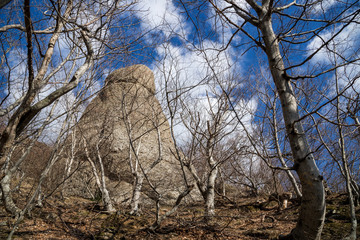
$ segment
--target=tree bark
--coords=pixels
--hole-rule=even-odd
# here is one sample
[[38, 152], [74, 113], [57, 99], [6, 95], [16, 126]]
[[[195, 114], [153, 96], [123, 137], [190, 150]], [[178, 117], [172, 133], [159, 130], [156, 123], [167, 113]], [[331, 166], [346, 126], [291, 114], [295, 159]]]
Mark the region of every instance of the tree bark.
[[105, 172], [103, 163], [99, 148], [99, 142], [96, 146], [97, 153], [100, 167], [101, 178], [101, 182], [100, 189], [101, 189], [103, 202], [106, 208], [106, 211], [109, 212], [115, 212], [116, 210], [113, 206], [110, 197], [109, 192], [107, 189], [106, 185]]
[[135, 179], [134, 187], [133, 189], [133, 193], [131, 201], [131, 209], [132, 207], [130, 214], [133, 215], [137, 215], [139, 211], [139, 206], [141, 193], [144, 177], [141, 173], [137, 172]]
[[298, 105], [290, 82], [287, 78], [283, 61], [279, 48], [279, 43], [274, 33], [270, 16], [268, 14], [259, 17], [263, 19], [260, 23], [259, 27], [262, 33], [263, 37], [270, 70], [280, 98], [286, 129], [293, 155], [297, 172], [302, 185], [302, 200], [299, 218], [296, 226], [292, 233], [293, 239], [320, 239], [325, 217], [325, 194], [322, 180], [323, 178], [320, 174], [309, 146], [301, 123], [299, 121], [300, 117], [298, 111]]
[[[274, 111], [273, 119], [274, 129], [274, 134], [276, 149], [280, 161], [283, 167], [288, 168], [288, 167], [282, 155], [282, 152], [280, 148], [278, 136], [277, 122], [275, 114], [276, 104], [273, 105]], [[302, 198], [302, 194], [301, 192], [294, 176], [290, 170], [285, 170], [286, 174], [288, 175], [289, 179], [292, 184], [297, 196], [297, 198], [301, 199]]]
[[12, 174], [11, 173], [7, 173], [2, 179], [0, 183], [1, 187], [2, 194], [2, 198], [4, 202], [6, 210], [12, 214], [16, 219], [21, 210], [19, 209], [13, 201], [12, 195], [11, 192], [11, 186], [10, 186]]
[[211, 168], [208, 178], [206, 190], [205, 207], [205, 218], [209, 219], [215, 216], [215, 184], [218, 171], [218, 166], [212, 156], [209, 159], [209, 164]]

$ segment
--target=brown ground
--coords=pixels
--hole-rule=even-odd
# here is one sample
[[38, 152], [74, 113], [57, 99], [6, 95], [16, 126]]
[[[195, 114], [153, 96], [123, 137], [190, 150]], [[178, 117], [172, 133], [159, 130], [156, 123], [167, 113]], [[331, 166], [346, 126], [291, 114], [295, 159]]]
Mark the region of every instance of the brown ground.
[[[205, 239], [276, 239], [277, 235], [289, 233], [296, 223], [299, 207], [295, 204], [291, 204], [288, 209], [281, 211], [276, 210], [275, 202], [261, 210], [255, 198], [240, 198], [236, 204], [232, 204], [218, 200], [217, 215], [212, 222], [205, 223], [203, 219], [203, 211], [201, 205], [183, 206], [172, 216], [163, 222], [160, 229], [155, 232], [147, 230], [148, 226], [152, 224], [155, 218], [154, 208], [144, 209], [141, 216], [128, 216], [128, 209], [121, 208], [117, 214], [105, 214], [96, 202], [78, 198], [71, 198], [64, 200], [46, 200], [44, 208], [34, 208], [31, 217], [26, 218], [19, 226], [14, 239], [113, 239]], [[350, 229], [350, 224], [346, 202], [346, 197], [341, 195], [333, 195], [327, 201], [327, 218], [324, 229], [322, 239], [329, 240], [341, 239]], [[0, 239], [5, 239], [14, 220], [8, 216], [4, 209], [0, 207]], [[360, 211], [358, 208], [357, 215], [359, 220]]]

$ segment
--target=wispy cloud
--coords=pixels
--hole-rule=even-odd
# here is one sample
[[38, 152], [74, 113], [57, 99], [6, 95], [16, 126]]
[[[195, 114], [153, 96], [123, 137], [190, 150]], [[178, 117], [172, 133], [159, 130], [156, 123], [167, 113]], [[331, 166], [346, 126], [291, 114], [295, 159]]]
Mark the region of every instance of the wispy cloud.
[[[315, 56], [311, 60], [311, 64], [315, 66], [318, 65], [325, 65], [330, 66], [341, 65], [360, 57], [357, 50], [359, 46], [360, 29], [357, 23], [352, 23], [343, 29], [344, 25], [340, 25], [331, 30], [324, 32], [313, 39], [307, 47], [308, 55], [312, 54], [316, 51], [318, 51]], [[337, 68], [337, 75], [338, 79], [343, 86], [347, 85], [351, 80], [355, 78], [360, 71], [359, 61], [346, 64], [345, 66]], [[358, 80], [354, 85], [356, 90], [360, 90], [360, 84]], [[335, 75], [333, 75], [333, 80], [335, 79]]]

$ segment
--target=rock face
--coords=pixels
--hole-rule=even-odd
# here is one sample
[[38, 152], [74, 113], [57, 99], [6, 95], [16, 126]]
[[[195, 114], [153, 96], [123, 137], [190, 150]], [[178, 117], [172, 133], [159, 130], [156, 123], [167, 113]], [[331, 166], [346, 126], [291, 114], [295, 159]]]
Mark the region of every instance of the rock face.
[[[131, 197], [134, 178], [130, 168], [130, 160], [133, 168], [137, 167], [138, 171], [149, 170], [147, 175], [153, 187], [162, 195], [164, 200], [169, 201], [175, 200], [177, 194], [184, 190], [184, 183], [179, 163], [173, 155], [174, 149], [167, 120], [155, 95], [154, 75], [150, 69], [143, 65], [135, 65], [130, 67], [119, 69], [113, 72], [107, 77], [105, 86], [87, 107], [68, 141], [73, 147], [68, 148], [65, 161], [67, 166], [72, 165], [72, 169], [79, 168], [68, 181], [66, 188], [66, 194], [84, 197], [94, 197], [96, 187], [91, 168], [86, 158], [84, 140], [91, 158], [97, 161], [99, 153], [104, 164], [106, 179], [111, 198], [118, 203], [128, 201]], [[143, 196], [152, 198], [155, 192], [145, 178], [143, 189]], [[160, 162], [149, 171], [151, 165], [156, 161]], [[136, 154], [140, 162], [136, 165]]]

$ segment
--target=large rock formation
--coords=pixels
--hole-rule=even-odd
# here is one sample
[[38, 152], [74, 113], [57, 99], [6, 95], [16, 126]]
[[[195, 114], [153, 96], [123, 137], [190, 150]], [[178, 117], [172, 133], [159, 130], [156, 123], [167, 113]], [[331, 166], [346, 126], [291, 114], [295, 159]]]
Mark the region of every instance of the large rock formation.
[[[69, 180], [65, 190], [66, 194], [92, 198], [96, 188], [90, 164], [86, 161], [85, 146], [87, 146], [91, 158], [96, 159], [99, 153], [104, 163], [108, 187], [112, 198], [117, 202], [123, 202], [131, 199], [134, 177], [130, 170], [130, 159], [134, 167], [136, 156], [133, 152], [137, 152], [139, 163], [138, 170], [146, 170], [161, 157], [160, 162], [148, 172], [148, 179], [165, 200], [174, 200], [184, 188], [182, 173], [179, 163], [173, 155], [174, 145], [171, 139], [168, 122], [155, 95], [154, 75], [150, 69], [143, 65], [136, 65], [120, 69], [113, 72], [108, 76], [104, 87], [88, 106], [67, 142], [74, 147], [67, 147], [65, 162], [69, 165], [73, 157], [72, 170], [79, 166], [77, 171]], [[155, 193], [145, 178], [143, 191], [150, 199]]]

